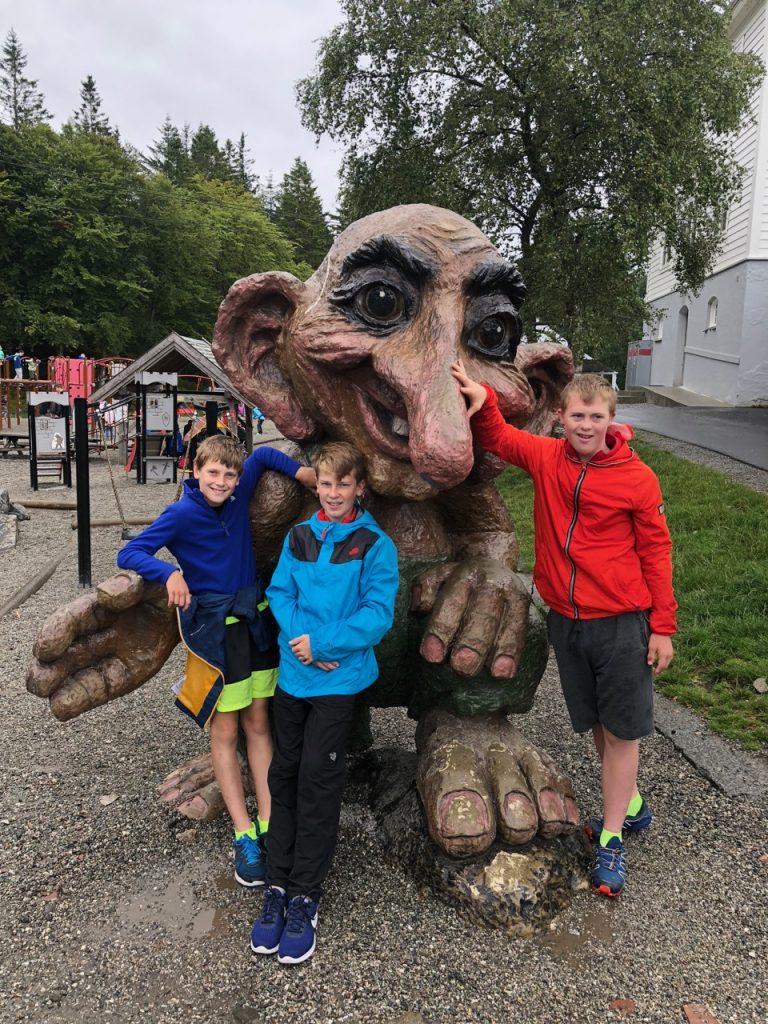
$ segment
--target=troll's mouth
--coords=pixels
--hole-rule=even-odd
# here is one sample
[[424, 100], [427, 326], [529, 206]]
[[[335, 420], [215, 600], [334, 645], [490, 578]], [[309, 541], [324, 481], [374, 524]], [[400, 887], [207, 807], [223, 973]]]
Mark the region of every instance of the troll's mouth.
[[410, 461], [409, 442], [410, 433], [407, 409], [401, 396], [385, 381], [376, 375], [371, 367], [359, 367], [347, 374], [354, 391], [358, 407], [366, 430], [376, 446], [383, 454], [401, 461]]

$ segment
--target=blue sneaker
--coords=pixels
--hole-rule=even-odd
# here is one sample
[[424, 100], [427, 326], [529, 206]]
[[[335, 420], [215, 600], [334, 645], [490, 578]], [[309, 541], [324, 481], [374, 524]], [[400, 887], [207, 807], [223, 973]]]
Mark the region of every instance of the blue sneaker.
[[277, 960], [282, 964], [299, 964], [310, 958], [314, 952], [316, 944], [316, 930], [318, 915], [318, 903], [306, 896], [296, 896], [291, 899], [288, 905], [284, 929], [279, 944]]
[[265, 884], [266, 860], [259, 838], [253, 839], [246, 834], [233, 841], [235, 864], [234, 872], [236, 881], [246, 887], [257, 887]]
[[[636, 834], [646, 829], [652, 824], [653, 816], [644, 799], [637, 815], [625, 817], [622, 828], [623, 834]], [[597, 842], [603, 829], [603, 818], [597, 818], [583, 828], [585, 833], [591, 842]]]
[[250, 948], [254, 953], [263, 954], [271, 954], [277, 952], [284, 929], [287, 899], [285, 892], [277, 887], [269, 886], [265, 891], [261, 916], [256, 920], [251, 931]]
[[622, 842], [617, 838], [613, 836], [605, 847], [596, 843], [594, 862], [590, 878], [591, 891], [611, 897], [616, 897], [622, 892], [626, 878], [625, 852]]

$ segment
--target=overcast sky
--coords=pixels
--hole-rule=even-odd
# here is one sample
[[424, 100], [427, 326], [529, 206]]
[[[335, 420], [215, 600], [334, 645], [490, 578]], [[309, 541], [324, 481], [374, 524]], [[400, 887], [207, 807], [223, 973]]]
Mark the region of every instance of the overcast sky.
[[255, 172], [263, 178], [271, 170], [277, 183], [298, 155], [307, 161], [327, 210], [334, 206], [341, 151], [325, 137], [317, 148], [313, 136], [302, 127], [295, 101], [294, 83], [313, 71], [318, 41], [341, 21], [337, 0], [69, 0], [0, 0], [0, 38], [13, 26], [28, 60], [25, 76], [37, 80], [57, 129], [79, 105], [81, 82], [91, 73], [103, 102], [101, 109], [120, 130], [121, 137], [143, 152], [156, 140], [167, 113], [175, 125], [209, 123], [221, 142], [245, 132]]

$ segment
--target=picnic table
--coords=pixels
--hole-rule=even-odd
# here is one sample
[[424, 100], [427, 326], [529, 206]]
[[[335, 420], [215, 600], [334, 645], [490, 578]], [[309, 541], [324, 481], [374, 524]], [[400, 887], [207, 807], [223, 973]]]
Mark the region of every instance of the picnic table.
[[10, 454], [20, 457], [25, 457], [28, 453], [29, 440], [27, 436], [22, 434], [11, 432], [0, 432], [0, 455], [6, 457]]

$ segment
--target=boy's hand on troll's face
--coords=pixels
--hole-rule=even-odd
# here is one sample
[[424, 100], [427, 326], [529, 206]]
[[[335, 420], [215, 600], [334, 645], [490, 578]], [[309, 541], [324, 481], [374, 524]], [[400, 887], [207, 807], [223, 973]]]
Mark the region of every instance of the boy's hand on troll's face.
[[459, 390], [467, 401], [467, 412], [470, 417], [484, 405], [487, 395], [485, 388], [479, 383], [469, 377], [460, 358], [451, 365], [451, 373], [459, 384]]

